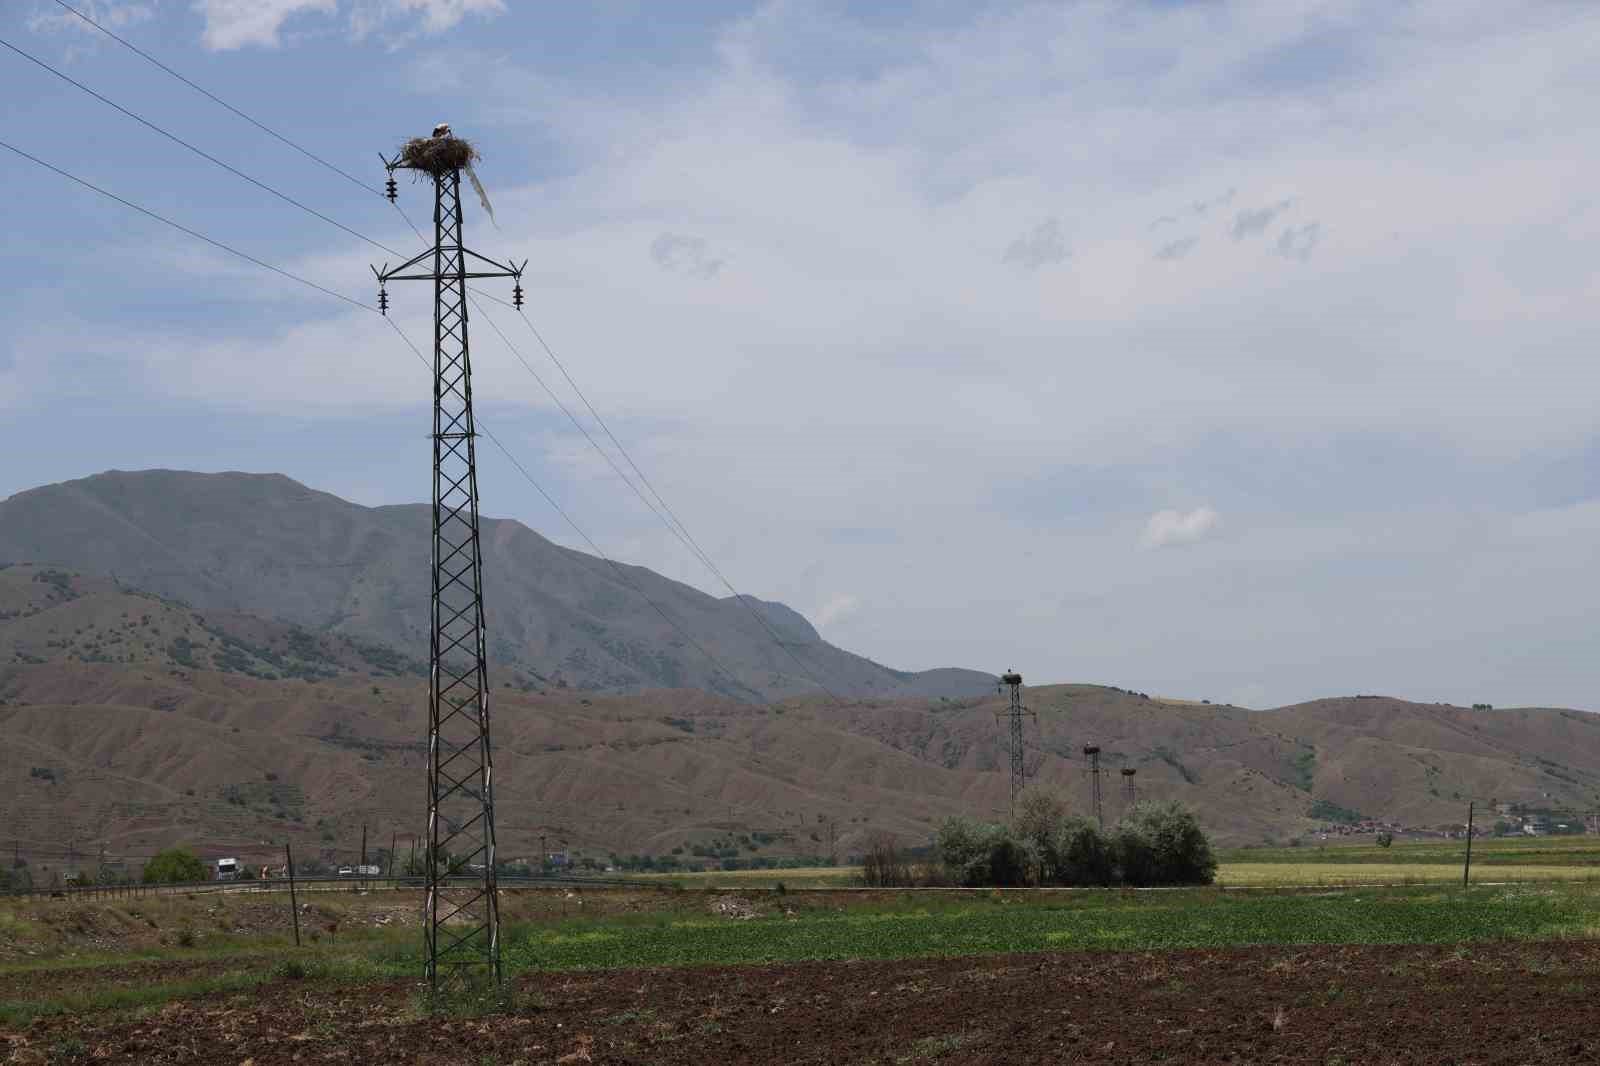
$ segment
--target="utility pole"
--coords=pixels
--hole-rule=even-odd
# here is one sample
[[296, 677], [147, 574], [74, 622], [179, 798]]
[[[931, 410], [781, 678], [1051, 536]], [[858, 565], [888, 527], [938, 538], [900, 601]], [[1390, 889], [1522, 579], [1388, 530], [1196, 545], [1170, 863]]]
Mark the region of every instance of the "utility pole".
[[290, 885], [291, 905], [296, 946], [301, 946], [300, 930], [295, 877], [295, 870], [293, 862], [291, 845], [285, 841], [285, 866]]
[[362, 832], [363, 832], [362, 839], [360, 865], [365, 867], [368, 863], [367, 844], [367, 825], [363, 823]]
[[1084, 746], [1083, 753], [1089, 760], [1089, 773], [1092, 785], [1092, 803], [1095, 818], [1100, 828], [1104, 830], [1104, 815], [1100, 765], [1099, 764], [1100, 746], [1091, 743]]
[[1017, 797], [1025, 785], [1026, 771], [1024, 762], [1023, 717], [1032, 713], [1023, 706], [1021, 700], [1022, 676], [1013, 670], [1001, 675], [1000, 684], [1009, 689], [1009, 704], [1006, 716], [1009, 722], [1010, 790], [1011, 809], [1014, 816]]
[[1467, 837], [1465, 861], [1463, 875], [1463, 885], [1464, 889], [1468, 887], [1470, 876], [1470, 869], [1472, 846], [1475, 801], [1469, 800], [1469, 814], [1467, 826]]
[[388, 198], [396, 200], [395, 170], [406, 169], [429, 176], [434, 192], [434, 245], [392, 270], [373, 268], [380, 285], [379, 310], [386, 310], [388, 280], [430, 281], [434, 289], [433, 477], [427, 839], [426, 860], [425, 974], [431, 991], [488, 980], [498, 985], [502, 975], [496, 873], [496, 850], [478, 494], [468, 329], [468, 278], [513, 278], [513, 306], [522, 306], [521, 266], [493, 261], [464, 246], [460, 172], [474, 156], [471, 146], [440, 125], [430, 138], [411, 140], [393, 161], [386, 159]]
[[546, 834], [541, 833], [539, 837], [540, 843], [540, 874], [541, 876], [548, 870], [548, 853], [546, 849]]
[[1121, 772], [1124, 782], [1124, 796], [1126, 808], [1130, 809], [1137, 803], [1137, 788], [1135, 782], [1136, 768], [1130, 767], [1122, 767]]
[[392, 830], [391, 839], [391, 848], [389, 849], [386, 875], [392, 880], [394, 873], [393, 869], [395, 858], [395, 848], [397, 840], [397, 830]]

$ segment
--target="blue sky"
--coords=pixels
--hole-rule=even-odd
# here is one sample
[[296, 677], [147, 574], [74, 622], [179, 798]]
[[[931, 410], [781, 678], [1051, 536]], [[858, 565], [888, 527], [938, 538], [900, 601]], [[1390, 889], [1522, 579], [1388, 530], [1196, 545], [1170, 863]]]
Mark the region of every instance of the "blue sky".
[[[382, 183], [377, 154], [443, 120], [477, 141], [500, 228], [473, 213], [470, 242], [496, 257], [529, 257], [529, 313], [677, 512], [741, 590], [791, 603], [838, 643], [901, 668], [962, 665], [1263, 706], [1356, 690], [1463, 703], [1600, 705], [1593, 574], [1600, 550], [1600, 432], [1596, 428], [1600, 123], [1591, 51], [1600, 11], [1587, 3], [1333, 2], [844, 5], [840, 3], [537, 4], [494, 0], [98, 0], [83, 9], [238, 107], [372, 184]], [[0, 376], [0, 494], [115, 467], [276, 471], [367, 504], [419, 501], [427, 496], [427, 377], [378, 319], [240, 263], [0, 151], [9, 191]], [[370, 302], [377, 251], [191, 155], [8, 51], [0, 50], [8, 142], [326, 286]], [[417, 242], [390, 206], [262, 134], [42, 0], [20, 0], [0, 10], [0, 36], [214, 154], [396, 250]], [[717, 592], [716, 583], [629, 493], [483, 322], [473, 333], [477, 394], [485, 420], [608, 552]], [[484, 449], [483, 506], [571, 545], [578, 540], [496, 452]], [[394, 287], [395, 322], [419, 341], [428, 335], [426, 290]], [[560, 379], [522, 324], [491, 304], [490, 313], [542, 375]], [[424, 221], [425, 190], [402, 183], [402, 207]]]

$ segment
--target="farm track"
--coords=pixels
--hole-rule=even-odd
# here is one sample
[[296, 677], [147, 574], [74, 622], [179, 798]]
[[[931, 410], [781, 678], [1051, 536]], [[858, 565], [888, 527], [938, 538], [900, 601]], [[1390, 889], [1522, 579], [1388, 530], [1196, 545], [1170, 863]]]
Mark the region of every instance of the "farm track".
[[1597, 1061], [1600, 1041], [1593, 1028], [1592, 992], [1600, 985], [1600, 945], [1585, 940], [1444, 947], [1336, 946], [1084, 954], [1067, 953], [885, 962], [840, 962], [528, 975], [514, 982], [516, 1007], [508, 1014], [479, 1018], [423, 1018], [412, 981], [333, 984], [277, 980], [247, 995], [219, 994], [172, 1005], [141, 1017], [56, 1016], [7, 1034], [13, 1062], [218, 1063], [269, 1066], [306, 1062], [563, 1064], [846, 1063], [861, 1064], [1093, 1062], [1110, 1066], [1135, 1063], [1414, 1064], [1425, 1066]]

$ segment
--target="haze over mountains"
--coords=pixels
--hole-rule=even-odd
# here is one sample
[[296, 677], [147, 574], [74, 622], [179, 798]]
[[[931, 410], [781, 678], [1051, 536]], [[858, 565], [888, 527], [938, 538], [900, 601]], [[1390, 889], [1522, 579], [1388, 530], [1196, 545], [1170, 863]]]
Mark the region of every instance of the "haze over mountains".
[[[243, 611], [388, 645], [414, 657], [427, 658], [429, 606], [427, 574], [430, 516], [427, 504], [365, 508], [277, 475], [116, 471], [16, 494], [0, 504], [0, 559], [38, 562], [99, 575], [207, 610]], [[622, 565], [627, 580], [599, 558], [558, 546], [516, 521], [486, 518], [481, 523], [490, 655], [496, 677], [524, 687], [565, 686], [592, 691], [690, 687], [755, 701], [818, 693], [819, 683], [839, 696], [967, 696], [992, 689], [994, 675], [967, 670], [896, 671], [828, 644], [801, 615], [782, 604], [746, 598], [783, 643], [782, 649], [738, 601], [710, 596], [644, 568]], [[675, 619], [688, 641], [629, 586], [629, 581]]]
[[[299, 852], [352, 859], [364, 824], [380, 839], [420, 828], [425, 728], [426, 589], [416, 595], [429, 524], [425, 507], [360, 508], [275, 475], [111, 474], [22, 493], [0, 504], [0, 804], [23, 853], [62, 862], [68, 851], [138, 855], [178, 840], [264, 862], [287, 837]], [[764, 603], [768, 618], [843, 702], [821, 696], [735, 602], [715, 599], [636, 567], [628, 572], [737, 674], [720, 678], [598, 560], [555, 546], [513, 522], [485, 522], [502, 853], [533, 855], [542, 836], [592, 855], [716, 848], [756, 832], [765, 854], [825, 855], [830, 823], [846, 856], [876, 827], [920, 843], [949, 815], [1000, 816], [1008, 780], [993, 676], [961, 669], [904, 675], [827, 644], [788, 608]], [[1094, 740], [1110, 773], [1132, 766], [1144, 796], [1184, 800], [1224, 844], [1290, 838], [1343, 811], [1427, 826], [1461, 822], [1468, 797], [1567, 809], [1600, 807], [1600, 716], [1563, 709], [1475, 710], [1353, 695], [1265, 711], [1156, 698], [1100, 684], [1027, 688], [1030, 772], [1088, 806], [1081, 745]], [[1113, 783], [1107, 811], [1122, 809]]]

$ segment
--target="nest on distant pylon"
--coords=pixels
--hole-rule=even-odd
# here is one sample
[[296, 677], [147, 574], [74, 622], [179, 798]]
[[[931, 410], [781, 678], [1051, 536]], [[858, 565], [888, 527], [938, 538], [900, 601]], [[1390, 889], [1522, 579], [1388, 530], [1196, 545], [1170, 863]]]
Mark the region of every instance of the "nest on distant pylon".
[[454, 136], [413, 138], [405, 143], [400, 150], [399, 163], [401, 167], [423, 172], [436, 178], [453, 171], [458, 171], [479, 159], [477, 151], [469, 142]]

